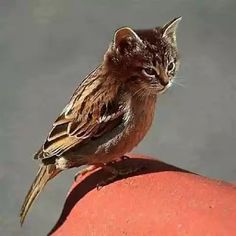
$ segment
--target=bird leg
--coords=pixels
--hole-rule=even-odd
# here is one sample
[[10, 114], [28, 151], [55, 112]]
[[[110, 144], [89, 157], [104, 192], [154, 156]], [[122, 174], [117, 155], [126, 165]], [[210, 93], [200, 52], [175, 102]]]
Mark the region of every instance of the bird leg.
[[[78, 180], [77, 179], [80, 175], [83, 176], [89, 172], [90, 172], [100, 167], [107, 167], [107, 165], [102, 164], [100, 165], [88, 165], [77, 172], [74, 177], [74, 181]], [[121, 161], [126, 160], [131, 158], [129, 156], [125, 156], [125, 155], [121, 157], [120, 160], [123, 160]], [[113, 161], [108, 164], [114, 164], [118, 161]], [[114, 175], [114, 173], [115, 171], [112, 172], [113, 171], [108, 171], [110, 172]], [[118, 175], [116, 174], [115, 174], [116, 177]]]
[[96, 165], [88, 165], [84, 168], [83, 168], [76, 173], [74, 177], [74, 181], [76, 182], [78, 177], [81, 175], [82, 176], [83, 176], [89, 172], [90, 172], [100, 167]]

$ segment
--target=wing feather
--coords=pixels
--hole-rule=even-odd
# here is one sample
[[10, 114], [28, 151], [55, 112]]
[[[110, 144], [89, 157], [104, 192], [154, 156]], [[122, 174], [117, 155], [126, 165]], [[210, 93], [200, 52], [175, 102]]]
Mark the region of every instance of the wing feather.
[[70, 101], [63, 111], [54, 123], [52, 128], [41, 150], [36, 154], [35, 158], [39, 158], [43, 159], [61, 155], [75, 146], [79, 148], [79, 145], [83, 145], [84, 141], [91, 139], [97, 138], [115, 127], [122, 121], [125, 111], [123, 105], [119, 103], [119, 99], [117, 99], [120, 85], [116, 80], [110, 80], [102, 71], [99, 66], [95, 71], [86, 78], [75, 92]]

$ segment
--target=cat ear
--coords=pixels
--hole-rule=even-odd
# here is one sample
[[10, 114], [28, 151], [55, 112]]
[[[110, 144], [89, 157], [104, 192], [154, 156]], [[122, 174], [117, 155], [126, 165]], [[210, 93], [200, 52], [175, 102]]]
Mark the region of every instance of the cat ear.
[[166, 24], [162, 27], [162, 30], [163, 34], [162, 32], [163, 37], [165, 37], [171, 44], [176, 45], [176, 33], [178, 26], [179, 22], [181, 21], [182, 17], [180, 17], [173, 19], [173, 20]]
[[123, 28], [118, 29], [115, 33], [113, 41], [114, 43], [114, 47], [122, 51], [124, 48], [129, 46], [132, 42], [136, 42], [137, 43], [143, 44], [142, 40], [140, 38], [131, 28], [127, 27], [123, 27]]

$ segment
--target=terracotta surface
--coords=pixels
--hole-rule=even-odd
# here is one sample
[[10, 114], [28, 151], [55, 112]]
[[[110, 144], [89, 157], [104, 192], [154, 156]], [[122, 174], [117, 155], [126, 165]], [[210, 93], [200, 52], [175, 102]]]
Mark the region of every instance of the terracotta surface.
[[138, 235], [158, 235], [173, 236], [177, 235], [204, 236], [230, 236], [236, 235], [236, 189], [235, 185], [220, 181], [210, 179], [181, 170], [177, 168], [155, 160], [144, 159], [142, 156], [133, 156], [132, 159], [125, 160], [116, 164], [123, 168], [127, 166], [144, 166], [144, 169], [124, 179], [109, 184], [98, 191], [95, 185], [110, 175], [102, 170], [95, 171], [86, 176], [77, 179], [67, 197], [62, 214], [56, 226], [52, 229], [51, 233], [55, 236], [63, 235], [101, 236]]

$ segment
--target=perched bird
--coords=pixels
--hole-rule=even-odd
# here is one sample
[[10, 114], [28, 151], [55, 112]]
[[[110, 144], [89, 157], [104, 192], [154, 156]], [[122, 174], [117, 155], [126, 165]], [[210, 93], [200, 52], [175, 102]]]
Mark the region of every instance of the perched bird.
[[176, 30], [181, 17], [174, 19], [162, 27], [158, 27], [146, 30], [134, 30], [128, 27], [121, 28], [116, 31], [112, 42], [105, 53], [102, 63], [93, 72], [88, 75], [76, 90], [69, 102], [62, 112], [53, 124], [52, 128], [45, 142], [35, 156], [40, 162], [40, 167], [35, 179], [23, 203], [20, 214], [20, 222], [23, 223], [31, 205], [49, 180], [65, 169], [86, 165], [84, 172], [100, 167], [106, 168], [115, 176], [119, 175], [119, 170], [107, 164], [121, 158], [125, 153], [129, 152], [144, 138], [152, 123], [157, 99], [171, 84], [179, 65], [179, 57], [176, 42]]

